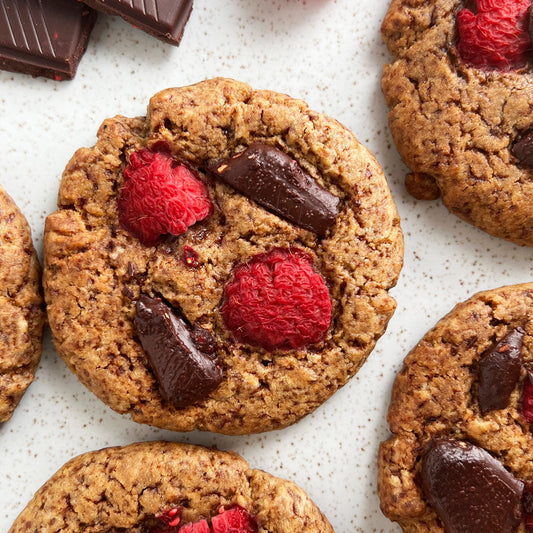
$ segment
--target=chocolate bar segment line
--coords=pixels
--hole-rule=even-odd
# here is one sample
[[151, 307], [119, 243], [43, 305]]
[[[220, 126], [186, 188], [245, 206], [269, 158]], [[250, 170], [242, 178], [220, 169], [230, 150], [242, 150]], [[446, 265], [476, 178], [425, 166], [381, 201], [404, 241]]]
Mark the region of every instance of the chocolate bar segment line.
[[181, 40], [185, 26], [192, 10], [193, 0], [84, 0], [87, 4], [98, 10], [108, 14], [121, 16], [126, 21], [159, 39], [177, 46]]
[[56, 79], [71, 79], [75, 74], [79, 61], [85, 50], [90, 33], [96, 19], [96, 13], [82, 3], [69, 0], [1, 0], [0, 5], [0, 68], [11, 71], [28, 73], [34, 76], [44, 76]]

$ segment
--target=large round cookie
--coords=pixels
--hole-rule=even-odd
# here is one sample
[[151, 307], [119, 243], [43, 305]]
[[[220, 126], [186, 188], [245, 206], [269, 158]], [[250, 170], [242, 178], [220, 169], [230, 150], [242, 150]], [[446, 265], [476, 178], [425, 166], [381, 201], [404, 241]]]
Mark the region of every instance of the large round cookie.
[[[374, 158], [339, 122], [310, 110], [304, 102], [274, 92], [253, 90], [247, 84], [225, 79], [214, 79], [188, 87], [164, 90], [151, 99], [146, 117], [107, 119], [100, 128], [96, 146], [77, 151], [64, 172], [59, 193], [59, 208], [46, 221], [44, 283], [50, 324], [58, 352], [81, 381], [113, 409], [130, 415], [136, 421], [180, 431], [200, 429], [233, 434], [256, 432], [288, 426], [320, 405], [356, 373], [383, 332], [396, 304], [387, 291], [395, 284], [402, 263], [403, 243], [397, 212], [382, 171]], [[331, 320], [321, 338], [298, 348], [259, 349], [237, 337], [247, 321], [260, 315], [260, 309], [244, 315], [245, 323], [230, 332], [221, 314], [228, 284], [236, 275], [234, 267], [275, 255], [279, 250], [300, 265], [312, 261], [311, 275], [331, 301]], [[157, 245], [145, 245], [122, 226], [117, 213], [117, 196], [123, 193], [125, 167], [132, 168], [133, 154], [144, 148], [155, 150], [162, 147], [198, 173], [214, 206], [211, 213], [179, 236], [166, 236]], [[255, 142], [279, 149], [308, 173], [306, 188], [318, 187], [339, 198], [338, 213], [321, 236], [269, 210], [207, 173], [207, 168], [241, 152]], [[177, 404], [161, 393], [161, 384], [169, 375], [165, 352], [154, 356], [164, 359], [159, 370], [140, 345], [138, 303], [154, 296], [170, 306], [167, 314], [179, 311], [189, 328], [200, 327], [216, 345], [217, 362], [210, 373], [223, 376], [219, 384], [197, 395], [188, 405]], [[196, 368], [184, 371], [183, 380], [195, 387]], [[155, 337], [148, 340], [155, 350], [171, 341]], [[311, 318], [305, 322], [312, 336], [317, 325]], [[297, 284], [293, 279], [286, 288], [289, 295]], [[276, 325], [284, 322], [286, 315], [270, 321]], [[150, 325], [141, 332], [149, 337]]]
[[456, 307], [430, 330], [408, 355], [394, 383], [388, 421], [393, 435], [380, 446], [378, 473], [378, 491], [384, 515], [398, 522], [406, 532], [438, 532], [525, 531], [524, 523], [533, 519], [531, 492], [533, 479], [533, 382], [530, 373], [533, 362], [533, 282], [478, 293]]
[[[529, 134], [533, 124], [533, 82], [531, 66], [533, 54], [527, 32], [527, 0], [512, 2], [483, 2], [486, 9], [509, 9], [509, 5], [526, 4], [518, 23], [520, 37], [529, 47], [529, 60], [520, 68], [503, 71], [502, 67], [474, 66], [457, 52], [459, 37], [457, 19], [458, 13], [465, 8], [474, 13], [480, 1], [438, 0], [393, 0], [382, 25], [382, 35], [393, 57], [393, 62], [384, 68], [382, 87], [387, 104], [390, 108], [389, 119], [390, 129], [401, 157], [414, 173], [407, 175], [407, 189], [417, 198], [433, 199], [441, 193], [443, 201], [451, 212], [491, 234], [524, 245], [533, 246], [533, 166], [531, 136], [519, 151], [515, 146]], [[487, 29], [479, 23], [479, 33], [490, 33], [496, 16], [483, 14], [489, 20]], [[464, 49], [470, 50], [469, 41], [465, 41]]]
[[240, 509], [250, 527], [230, 529], [220, 528], [220, 517], [215, 532], [238, 531], [253, 533], [333, 532], [331, 525], [303, 490], [293, 483], [252, 468], [237, 454], [190, 445], [165, 442], [146, 442], [85, 453], [71, 460], [41, 487], [10, 528], [9, 533], [41, 532], [87, 533], [116, 532], [145, 533], [189, 531], [206, 531], [197, 524], [197, 529], [186, 529], [187, 524], [193, 524], [203, 520], [208, 522], [225, 510]]
[[26, 220], [7, 193], [0, 186], [0, 367], [0, 423], [9, 419], [25, 391], [32, 381], [40, 358], [42, 346], [41, 342], [44, 320], [43, 303], [40, 288], [40, 266], [32, 242], [30, 229]]

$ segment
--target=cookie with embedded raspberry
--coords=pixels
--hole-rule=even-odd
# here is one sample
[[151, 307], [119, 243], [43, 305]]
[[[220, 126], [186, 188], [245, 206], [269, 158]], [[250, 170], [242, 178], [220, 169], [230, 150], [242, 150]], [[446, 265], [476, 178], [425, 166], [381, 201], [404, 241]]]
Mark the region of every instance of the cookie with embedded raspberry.
[[396, 303], [387, 292], [395, 283], [402, 264], [403, 242], [398, 216], [384, 175], [373, 156], [337, 121], [309, 109], [306, 103], [272, 91], [259, 91], [237, 81], [216, 78], [188, 87], [164, 90], [151, 99], [146, 117], [107, 119], [100, 128], [95, 147], [78, 150], [65, 170], [59, 192], [59, 208], [46, 221], [44, 283], [51, 329], [58, 352], [83, 383], [116, 411], [130, 414], [135, 421], [180, 431], [199, 429], [232, 434], [265, 431], [290, 425], [316, 408], [356, 373], [385, 329]]
[[41, 341], [44, 322], [43, 304], [40, 285], [40, 266], [32, 243], [30, 226], [9, 195], [0, 186], [0, 329], [3, 333], [0, 337], [0, 423], [8, 420], [33, 379], [40, 358], [42, 346]]
[[525, 531], [533, 522], [533, 282], [481, 292], [459, 304], [430, 330], [407, 356], [393, 386], [388, 422], [393, 435], [380, 446], [378, 469], [378, 492], [384, 514], [401, 525], [404, 531], [460, 532], [465, 533], [485, 531]]
[[389, 109], [389, 125], [399, 153], [411, 171], [406, 178], [407, 189], [417, 199], [434, 199], [440, 195], [449, 210], [464, 220], [495, 236], [510, 240], [520, 245], [533, 246], [533, 80], [533, 49], [529, 31], [530, 0], [488, 2], [484, 0], [393, 0], [382, 24], [381, 33], [394, 59], [383, 69], [382, 88]]
[[321, 533], [333, 532], [331, 525], [305, 492], [295, 484], [253, 468], [239, 455], [192, 445], [157, 441], [103, 449], [83, 454], [69, 461], [41, 487], [10, 528], [8, 533], [21, 533], [38, 524], [39, 532], [48, 533], [60, 530], [66, 533], [76, 533], [83, 530], [92, 531], [147, 533], [253, 533], [272, 531]]

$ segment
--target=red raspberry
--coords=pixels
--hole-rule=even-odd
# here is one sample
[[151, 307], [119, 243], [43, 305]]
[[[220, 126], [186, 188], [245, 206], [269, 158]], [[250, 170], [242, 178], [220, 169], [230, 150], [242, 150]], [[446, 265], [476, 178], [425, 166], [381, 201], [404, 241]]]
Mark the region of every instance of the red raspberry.
[[257, 533], [258, 529], [257, 523], [255, 521], [245, 509], [239, 506], [235, 506], [227, 510], [221, 508], [219, 512], [220, 514], [211, 518], [212, 529], [213, 533]]
[[327, 287], [322, 277], [313, 269], [312, 258], [301, 250], [294, 248], [289, 249], [275, 248], [269, 252], [257, 255], [248, 262], [235, 267], [233, 280], [226, 285], [225, 292], [226, 298], [221, 310], [226, 327], [232, 332], [238, 341], [261, 347], [270, 351], [278, 349], [294, 349], [323, 340], [331, 320], [332, 305]]
[[191, 523], [186, 524], [179, 529], [179, 533], [211, 533], [211, 530], [206, 520], [199, 520], [199, 521]]
[[206, 185], [196, 177], [190, 169], [176, 160], [168, 153], [143, 149], [130, 155], [130, 163], [124, 171], [124, 183], [118, 199], [118, 215], [121, 226], [136, 237], [146, 246], [152, 246], [158, 243], [161, 236], [168, 233], [178, 235], [184, 233], [188, 227], [212, 214], [213, 208]]
[[522, 404], [522, 413], [524, 417], [529, 423], [533, 423], [533, 371], [529, 370], [524, 382]]
[[461, 10], [457, 17], [458, 29], [460, 37], [457, 47], [460, 56], [465, 63], [475, 67], [508, 71], [514, 69], [519, 69], [525, 66], [531, 51], [531, 40], [528, 33], [528, 25], [529, 21], [528, 10], [532, 0], [476, 0], [478, 10], [476, 15], [468, 9]]

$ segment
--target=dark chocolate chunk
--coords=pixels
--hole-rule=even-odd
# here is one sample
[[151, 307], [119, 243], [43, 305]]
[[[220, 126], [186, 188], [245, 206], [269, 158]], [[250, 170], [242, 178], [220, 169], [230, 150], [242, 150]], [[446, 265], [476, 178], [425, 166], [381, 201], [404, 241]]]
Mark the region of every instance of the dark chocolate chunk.
[[316, 181], [298, 165], [296, 161], [277, 148], [260, 143], [253, 143], [244, 151], [233, 157], [217, 163], [208, 169], [211, 173], [249, 198], [295, 224], [322, 236], [334, 222], [338, 212], [339, 198], [318, 185]]
[[188, 326], [184, 320], [175, 314], [171, 308], [159, 299], [141, 295], [136, 304], [136, 315], [134, 321], [142, 346], [149, 358], [159, 384], [161, 395], [175, 406], [179, 408], [187, 406], [206, 398], [209, 393], [217, 387], [222, 380], [222, 371], [217, 364], [216, 357], [207, 355], [199, 350], [194, 341]]
[[104, 13], [120, 16], [128, 22], [162, 41], [175, 45], [180, 43], [184, 29], [192, 10], [193, 0], [84, 0], [86, 4]]
[[73, 78], [80, 60], [86, 48], [89, 36], [96, 19], [96, 12], [80, 2], [71, 0], [0, 0], [0, 69], [25, 73], [60, 80]]
[[194, 342], [200, 351], [210, 356], [212, 356], [216, 352], [218, 345], [216, 338], [206, 329], [198, 325], [194, 325], [191, 334]]
[[524, 331], [520, 328], [516, 328], [482, 356], [479, 365], [479, 388], [478, 399], [481, 412], [484, 416], [488, 412], [495, 409], [502, 409], [508, 406], [510, 396], [519, 381], [522, 363], [521, 353]]
[[522, 521], [522, 509], [521, 505], [524, 483], [518, 480], [496, 459], [483, 449], [466, 442], [449, 439], [433, 439], [426, 448], [422, 460], [422, 485], [426, 497], [443, 523], [447, 533], [474, 533], [487, 532], [512, 533]]
[[530, 131], [515, 141], [511, 148], [512, 155], [518, 159], [520, 164], [525, 167], [533, 168], [533, 131]]

